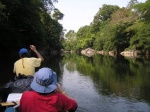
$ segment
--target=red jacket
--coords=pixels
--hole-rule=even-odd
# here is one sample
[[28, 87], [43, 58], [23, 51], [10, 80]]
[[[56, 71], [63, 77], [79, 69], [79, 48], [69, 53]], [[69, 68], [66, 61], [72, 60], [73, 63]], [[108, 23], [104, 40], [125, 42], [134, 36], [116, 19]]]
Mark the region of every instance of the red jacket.
[[67, 97], [63, 94], [56, 92], [55, 92], [48, 94], [42, 95], [44, 94], [40, 94], [34, 91], [25, 91], [22, 96], [20, 101], [20, 105], [19, 110], [22, 112], [62, 112], [62, 110], [68, 110], [75, 111], [77, 109], [77, 105], [76, 101]]

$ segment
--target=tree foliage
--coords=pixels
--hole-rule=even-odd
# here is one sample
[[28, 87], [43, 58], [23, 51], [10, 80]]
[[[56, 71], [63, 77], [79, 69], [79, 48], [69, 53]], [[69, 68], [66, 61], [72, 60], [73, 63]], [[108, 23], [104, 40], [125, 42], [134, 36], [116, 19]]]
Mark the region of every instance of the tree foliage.
[[75, 50], [76, 48], [75, 49], [76, 45], [75, 47], [76, 39], [76, 32], [74, 30], [70, 30], [66, 35], [65, 33], [65, 41], [63, 41], [63, 48], [68, 51], [71, 50]]
[[55, 20], [59, 20], [63, 19], [64, 14], [59, 11], [59, 10], [55, 8], [54, 11], [53, 15], [52, 16]]
[[52, 10], [47, 10], [49, 9], [45, 6], [49, 6], [53, 7], [53, 1], [49, 0], [42, 0], [44, 1], [38, 0], [0, 0], [0, 35], [1, 33], [0, 40], [0, 46], [3, 47], [3, 50], [7, 49], [8, 50], [17, 49], [21, 47], [27, 47], [31, 44], [35, 44], [36, 46], [43, 47], [49, 46], [49, 44], [54, 47], [56, 47], [56, 43], [59, 43], [59, 38], [62, 31], [62, 27], [58, 22], [58, 21], [52, 19], [49, 13]]
[[148, 22], [149, 24], [150, 20], [150, 0], [148, 0], [144, 3], [141, 3], [134, 6], [137, 10], [139, 13], [140, 19], [144, 21], [144, 22]]
[[129, 9], [138, 4], [140, 3], [136, 0], [130, 0], [127, 6], [128, 10]]
[[121, 8], [115, 5], [110, 5], [104, 4], [98, 11], [95, 15], [93, 21], [88, 25], [79, 28], [76, 35], [76, 41], [74, 41], [74, 48], [79, 49], [84, 49], [88, 47], [90, 47], [96, 50], [115, 51], [119, 53], [125, 50], [126, 49], [138, 50], [144, 52], [150, 52], [150, 4], [150, 0], [148, 0], [144, 3], [140, 3], [136, 0], [130, 0], [130, 1], [127, 6], [128, 7], [123, 7]]

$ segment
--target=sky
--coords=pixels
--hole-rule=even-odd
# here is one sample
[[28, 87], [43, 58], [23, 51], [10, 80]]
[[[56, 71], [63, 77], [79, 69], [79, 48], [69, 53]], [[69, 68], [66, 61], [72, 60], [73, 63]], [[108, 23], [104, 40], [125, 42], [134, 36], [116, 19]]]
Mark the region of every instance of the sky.
[[[90, 24], [93, 20], [94, 17], [99, 10], [99, 8], [102, 8], [102, 5], [106, 4], [109, 5], [116, 5], [120, 7], [126, 7], [130, 1], [131, 0], [58, 0], [58, 3], [54, 3], [55, 8], [59, 9], [64, 15], [63, 19], [58, 21], [60, 22], [58, 23], [62, 24], [63, 28], [67, 30], [65, 33], [69, 31], [70, 30], [75, 30], [73, 31], [77, 32], [79, 28], [84, 26], [86, 25], [90, 25]], [[140, 3], [147, 1], [145, 0], [138, 0]]]

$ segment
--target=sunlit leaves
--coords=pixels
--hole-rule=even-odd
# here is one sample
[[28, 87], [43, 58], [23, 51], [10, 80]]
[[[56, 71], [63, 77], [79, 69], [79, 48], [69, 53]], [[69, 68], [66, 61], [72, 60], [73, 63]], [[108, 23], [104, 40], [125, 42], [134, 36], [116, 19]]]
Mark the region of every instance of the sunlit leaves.
[[141, 3], [135, 6], [135, 7], [138, 11], [142, 21], [143, 20], [146, 22], [150, 22], [150, 0], [148, 0], [144, 3]]
[[111, 23], [112, 24], [116, 24], [129, 22], [133, 22], [137, 20], [137, 15], [133, 12], [130, 11], [130, 9], [122, 8], [116, 11], [116, 12], [112, 14]]
[[111, 18], [111, 16], [115, 11], [119, 9], [119, 7], [117, 6], [104, 4], [102, 7], [102, 8], [99, 9], [99, 10], [94, 18], [94, 23], [97, 21], [101, 22], [102, 21], [103, 22]]
[[128, 9], [133, 7], [135, 5], [139, 3], [137, 0], [130, 0], [130, 1], [127, 6]]
[[65, 36], [67, 40], [67, 41], [74, 42], [76, 39], [76, 32], [74, 30], [70, 30]]
[[149, 51], [150, 47], [150, 26], [149, 28], [150, 25], [148, 24], [143, 24], [143, 26], [137, 31], [136, 35], [133, 36], [133, 38], [131, 38], [130, 45], [130, 47], [132, 47], [138, 50], [145, 51], [149, 50], [147, 51]]
[[148, 0], [144, 3], [140, 3], [136, 0], [130, 0], [127, 7], [119, 8], [118, 6], [114, 5], [109, 5], [105, 4], [100, 8], [99, 9], [90, 25], [81, 27], [80, 28], [77, 32], [76, 37], [75, 47], [73, 48], [81, 49], [88, 48], [86, 47], [91, 47], [97, 50], [104, 50], [108, 51], [113, 50], [120, 52], [126, 49], [126, 48], [140, 50], [144, 52], [149, 51], [150, 47], [149, 48], [150, 40], [149, 38], [150, 34], [149, 22], [150, 24], [150, 0]]

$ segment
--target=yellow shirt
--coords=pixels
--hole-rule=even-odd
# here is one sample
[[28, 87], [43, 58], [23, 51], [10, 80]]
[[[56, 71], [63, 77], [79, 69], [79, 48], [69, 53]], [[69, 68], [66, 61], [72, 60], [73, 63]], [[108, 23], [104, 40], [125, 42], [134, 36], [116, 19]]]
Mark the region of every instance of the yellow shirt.
[[13, 72], [16, 73], [17, 76], [20, 72], [20, 74], [29, 75], [34, 75], [35, 71], [35, 67], [39, 67], [41, 64], [41, 58], [23, 58], [21, 59], [20, 59], [14, 63], [14, 68]]

